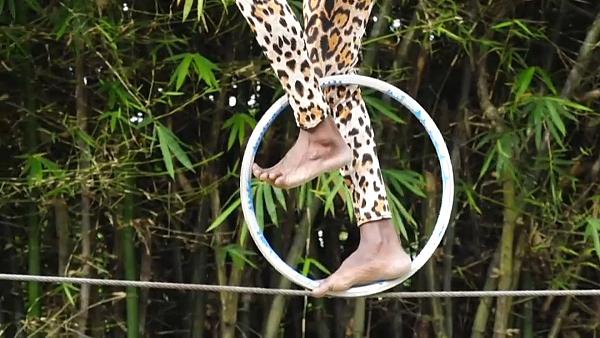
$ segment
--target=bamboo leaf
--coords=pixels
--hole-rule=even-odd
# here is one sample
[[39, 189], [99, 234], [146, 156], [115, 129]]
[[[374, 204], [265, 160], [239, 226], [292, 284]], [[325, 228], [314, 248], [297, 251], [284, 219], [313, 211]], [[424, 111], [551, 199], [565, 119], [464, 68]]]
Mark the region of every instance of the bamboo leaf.
[[513, 25], [513, 21], [505, 21], [503, 22], [502, 22], [491, 27], [493, 28], [491, 29], [498, 30], [502, 28], [509, 27]]
[[467, 201], [471, 209], [475, 210], [478, 214], [482, 214], [482, 210], [478, 207], [475, 196], [475, 192], [472, 187], [467, 185], [463, 183], [462, 186], [464, 191], [467, 198]]
[[555, 141], [562, 147], [564, 147], [564, 144], [563, 144], [561, 135], [558, 133], [560, 133], [557, 129], [555, 125], [550, 121], [544, 121], [544, 123]]
[[496, 154], [496, 149], [492, 148], [486, 155], [485, 159], [480, 171], [479, 175], [479, 179], [481, 179], [487, 172]]
[[278, 218], [277, 213], [276, 206], [274, 202], [272, 188], [270, 185], [265, 184], [263, 188], [265, 204], [267, 209], [267, 211], [273, 224], [278, 225]]
[[39, 14], [43, 12], [43, 8], [40, 5], [36, 0], [25, 0], [25, 1], [29, 8]]
[[241, 204], [241, 200], [242, 199], [238, 198], [232, 203], [220, 214], [218, 216], [211, 224], [207, 229], [206, 232], [209, 232], [213, 230], [223, 223], [239, 206]]
[[301, 261], [303, 264], [301, 271], [301, 274], [304, 276], [308, 276], [310, 269], [310, 263], [309, 259], [302, 259], [301, 257]]
[[404, 223], [402, 220], [401, 214], [398, 206], [401, 204], [398, 198], [392, 193], [388, 191], [388, 197], [390, 204], [390, 208], [392, 212], [392, 221], [395, 227], [395, 228], [399, 230], [403, 238], [407, 240], [409, 239]]
[[566, 128], [557, 110], [555, 105], [549, 101], [545, 100], [545, 104], [548, 110], [549, 115], [553, 123], [561, 134], [563, 136], [567, 135], [566, 134]]
[[594, 248], [600, 261], [600, 218], [593, 218], [591, 217], [586, 220], [587, 224], [585, 232], [585, 239], [591, 238]]
[[74, 298], [70, 290], [71, 288], [75, 288], [70, 284], [65, 283], [61, 283], [61, 287], [66, 297], [71, 305], [74, 306], [76, 305]]
[[190, 11], [191, 11], [194, 0], [185, 0], [183, 12], [183, 17], [182, 21], [185, 21], [189, 15]]
[[197, 0], [197, 9], [196, 7], [197, 13], [197, 20], [200, 21], [203, 17], [204, 0]]
[[27, 159], [27, 165], [25, 169], [28, 170], [28, 178], [31, 183], [35, 183], [41, 181], [43, 178], [43, 171], [42, 164], [39, 157], [34, 155], [35, 156], [29, 156]]
[[522, 21], [517, 19], [518, 20], [514, 20], [514, 21], [516, 24], [518, 26], [528, 35], [531, 37], [532, 37], [536, 36]]
[[306, 257], [308, 258], [300, 258], [300, 261], [303, 265], [301, 271], [302, 275], [307, 276], [309, 275], [312, 266], [314, 266], [319, 270], [324, 273], [331, 276], [331, 272], [325, 266], [315, 259]]
[[309, 184], [308, 182], [306, 183], [301, 185], [299, 189], [297, 201], [297, 206], [298, 210], [302, 210], [304, 207], [307, 197], [307, 185]]
[[442, 33], [451, 39], [455, 41], [460, 44], [463, 44], [465, 41], [465, 39], [464, 39], [441, 26], [437, 27], [437, 29], [438, 33]]
[[[191, 171], [194, 172], [193, 166], [188, 156], [183, 150], [180, 145], [180, 141], [169, 129], [158, 123], [155, 123], [158, 133], [160, 146], [163, 153], [163, 157], [166, 165], [167, 163], [165, 155], [168, 154], [173, 154], [178, 161]], [[173, 169], [172, 160], [169, 155], [170, 166], [172, 171]], [[169, 171], [169, 174], [174, 178], [174, 172]], [[167, 146], [167, 151], [163, 150], [163, 145]], [[169, 167], [166, 168], [169, 170]]]
[[287, 205], [285, 197], [282, 189], [276, 187], [272, 187], [276, 198], [280, 206], [286, 211], [287, 211]]
[[311, 258], [309, 258], [311, 265], [314, 265], [318, 269], [328, 275], [331, 275], [331, 271], [326, 268], [325, 266], [315, 259]]
[[215, 89], [219, 88], [219, 84], [217, 79], [216, 79], [214, 71], [219, 69], [217, 65], [212, 62], [208, 59], [197, 53], [193, 54], [194, 68], [197, 73], [208, 86]]
[[412, 192], [416, 195], [420, 197], [426, 197], [424, 190], [423, 192], [424, 181], [421, 175], [413, 171], [405, 170], [395, 170], [389, 169], [387, 170], [383, 170], [384, 175], [390, 179], [396, 180], [400, 184]]
[[542, 68], [536, 67], [536, 71], [540, 76], [542, 80], [546, 86], [550, 90], [553, 95], [557, 95], [557, 91], [548, 73], [544, 70]]
[[16, 8], [15, 1], [18, 1], [16, 0], [8, 0], [8, 8], [12, 18], [15, 19], [16, 19]]
[[249, 129], [254, 128], [257, 122], [249, 114], [245, 113], [235, 113], [232, 117], [228, 118], [222, 125], [222, 129], [226, 129], [229, 128], [229, 133], [227, 145], [227, 149], [230, 150], [233, 146], [236, 140], [237, 140], [240, 146], [244, 143], [246, 136], [246, 130]]
[[393, 109], [393, 107], [388, 104], [384, 101], [378, 98], [370, 96], [364, 96], [363, 98], [366, 104], [372, 107], [376, 111], [381, 113], [393, 121], [400, 124], [404, 124], [406, 122], [398, 116], [397, 111]]
[[516, 91], [515, 95], [517, 100], [525, 93], [525, 91], [529, 89], [534, 74], [536, 69], [535, 67], [529, 67], [520, 73], [515, 84], [517, 88], [516, 87]]
[[177, 139], [173, 137], [174, 141], [174, 142], [170, 144], [170, 148], [173, 153], [179, 162], [184, 165], [187, 169], [193, 172], [195, 172], [195, 171], [191, 162], [186, 152], [184, 152], [181, 148]]
[[170, 149], [168, 145], [169, 140], [168, 139], [168, 135], [165, 131], [165, 128], [160, 125], [161, 124], [156, 124], [156, 128], [158, 135], [159, 141], [159, 145], [163, 157], [163, 161], [167, 170], [168, 174], [174, 179], [174, 169]]
[[[192, 61], [193, 60], [191, 55], [190, 54], [186, 54], [185, 56], [178, 66], [174, 74], [175, 77], [176, 75], [176, 90], [178, 91], [181, 87], [183, 84], [189, 73], [189, 68]], [[192, 1], [190, 0], [185, 0], [188, 1]]]
[[239, 126], [236, 124], [235, 124], [231, 126], [230, 131], [228, 138], [227, 146], [227, 150], [230, 150], [233, 146], [235, 144], [236, 136], [239, 132]]
[[346, 208], [348, 216], [348, 218], [352, 223], [354, 220], [354, 211], [353, 200], [350, 191], [347, 186], [344, 186], [344, 193], [345, 195], [344, 200], [346, 204]]
[[81, 140], [89, 146], [96, 149], [97, 145], [95, 141], [88, 133], [83, 130], [79, 129], [77, 129], [76, 134], [79, 138]]
[[261, 229], [264, 229], [264, 192], [263, 192], [265, 184], [261, 181], [257, 181], [257, 183], [255, 186], [255, 197], [256, 195], [255, 204], [255, 212], [257, 219], [257, 221]]
[[112, 112], [111, 117], [110, 124], [110, 128], [111, 132], [115, 132], [113, 131], [115, 130], [117, 121], [121, 119], [121, 110], [120, 108], [116, 111]]
[[254, 268], [258, 268], [247, 256], [251, 255], [255, 255], [255, 253], [251, 251], [242, 249], [238, 244], [231, 244], [226, 246], [224, 250], [231, 258], [234, 265], [238, 268], [243, 268], [245, 263], [249, 265]]

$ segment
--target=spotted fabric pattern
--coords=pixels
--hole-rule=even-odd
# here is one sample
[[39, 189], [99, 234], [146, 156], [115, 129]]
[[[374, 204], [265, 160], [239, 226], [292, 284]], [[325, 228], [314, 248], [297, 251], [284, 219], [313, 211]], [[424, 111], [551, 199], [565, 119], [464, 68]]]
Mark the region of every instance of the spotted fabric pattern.
[[317, 80], [323, 76], [354, 73], [358, 62], [362, 40], [373, 4], [373, 0], [304, 0], [303, 7], [304, 30], [285, 0], [237, 0], [237, 5], [255, 33], [258, 41], [288, 95], [297, 125], [301, 128], [310, 129], [330, 115], [334, 118], [338, 129], [353, 152], [353, 162], [340, 169], [345, 181], [352, 194], [354, 210], [358, 225], [373, 221], [392, 218], [377, 154], [373, 131], [365, 103], [357, 86], [343, 86], [331, 87], [321, 90]]

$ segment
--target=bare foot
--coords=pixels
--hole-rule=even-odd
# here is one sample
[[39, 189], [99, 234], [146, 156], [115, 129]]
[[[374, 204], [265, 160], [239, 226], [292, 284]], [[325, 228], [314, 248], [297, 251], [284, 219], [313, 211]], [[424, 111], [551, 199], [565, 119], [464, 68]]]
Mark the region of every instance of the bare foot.
[[309, 130], [300, 130], [298, 138], [296, 142], [280, 162], [274, 166], [266, 169], [262, 168], [255, 163], [253, 166], [253, 172], [256, 177], [273, 185], [282, 188], [293, 188], [313, 179], [323, 173], [338, 169], [352, 160], [352, 154], [350, 149], [345, 142], [331, 118], [327, 118], [315, 127]]
[[410, 269], [411, 259], [402, 247], [391, 220], [386, 219], [363, 224], [360, 228], [361, 237], [358, 249], [345, 260], [337, 271], [322, 282], [318, 287], [313, 290], [313, 296], [321, 297], [332, 291], [344, 291], [355, 285], [366, 284], [377, 281], [393, 279], [400, 277]]

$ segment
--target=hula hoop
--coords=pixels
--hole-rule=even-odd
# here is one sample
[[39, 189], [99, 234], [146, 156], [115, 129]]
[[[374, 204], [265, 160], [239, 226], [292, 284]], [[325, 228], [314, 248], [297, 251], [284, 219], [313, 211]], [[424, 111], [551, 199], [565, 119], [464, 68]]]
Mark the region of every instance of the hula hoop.
[[[367, 285], [354, 287], [342, 292], [331, 292], [327, 294], [342, 297], [355, 297], [371, 295], [387, 290], [403, 282], [419, 270], [428, 260], [441, 242], [449, 221], [451, 212], [454, 192], [454, 183], [451, 163], [449, 153], [441, 133], [431, 118], [415, 100], [401, 90], [383, 81], [369, 77], [357, 75], [336, 75], [321, 79], [321, 86], [344, 85], [358, 85], [368, 87], [379, 91], [394, 99], [408, 109], [419, 121], [423, 126], [430, 138], [436, 151], [441, 169], [442, 187], [442, 198], [440, 210], [435, 226], [429, 239], [421, 251], [413, 260], [409, 271], [404, 275], [394, 280], [380, 281]], [[243, 158], [241, 168], [240, 183], [241, 203], [245, 219], [251, 235], [255, 243], [263, 255], [272, 266], [291, 281], [307, 289], [313, 289], [317, 287], [319, 282], [304, 276], [288, 265], [272, 249], [264, 236], [256, 218], [251, 184], [252, 174], [252, 168], [259, 145], [269, 127], [288, 104], [288, 99], [285, 94], [275, 102], [258, 122], [249, 139]]]

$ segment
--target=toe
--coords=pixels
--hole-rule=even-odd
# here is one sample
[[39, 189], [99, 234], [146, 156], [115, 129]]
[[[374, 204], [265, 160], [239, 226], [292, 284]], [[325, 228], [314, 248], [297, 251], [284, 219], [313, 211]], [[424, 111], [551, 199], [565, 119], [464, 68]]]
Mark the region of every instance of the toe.
[[270, 172], [268, 175], [269, 180], [273, 182], [277, 180], [278, 178], [282, 176], [282, 173], [280, 172]]
[[326, 295], [329, 290], [330, 292], [331, 287], [331, 283], [330, 279], [326, 279], [320, 283], [319, 286], [314, 289], [313, 288], [312, 295], [317, 298], [320, 298]]
[[264, 171], [260, 173], [259, 179], [263, 181], [269, 181], [269, 172]]
[[252, 167], [252, 170], [255, 177], [259, 178], [263, 171], [263, 169], [255, 163], [254, 163]]
[[281, 175], [280, 176], [276, 178], [273, 182], [274, 185], [280, 188], [286, 187], [285, 186], [286, 181], [285, 176]]

